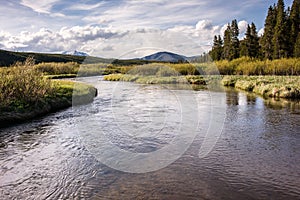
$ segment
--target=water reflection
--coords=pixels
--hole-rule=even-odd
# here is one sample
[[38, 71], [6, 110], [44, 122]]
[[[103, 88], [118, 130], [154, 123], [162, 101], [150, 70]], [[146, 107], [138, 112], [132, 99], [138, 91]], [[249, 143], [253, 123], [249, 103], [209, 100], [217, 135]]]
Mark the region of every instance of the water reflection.
[[[232, 121], [227, 121], [227, 124], [224, 137], [229, 140], [226, 150], [231, 149], [229, 158], [236, 157], [234, 163], [231, 159], [223, 158], [222, 161], [230, 166], [228, 173], [236, 174], [236, 170], [240, 171], [240, 175], [244, 176], [262, 183], [264, 182], [272, 185], [276, 185], [276, 190], [286, 189], [292, 193], [299, 195], [298, 189], [291, 184], [294, 183], [300, 184], [299, 166], [292, 169], [292, 165], [300, 162], [299, 149], [300, 136], [299, 133], [300, 129], [299, 116], [299, 102], [295, 101], [264, 99], [249, 93], [231, 90], [227, 91], [228, 99], [227, 104], [231, 109], [228, 110], [228, 116]], [[232, 101], [237, 104], [234, 107]]]
[[226, 89], [226, 101], [228, 106], [232, 106], [239, 105], [239, 95], [237, 91], [232, 89]]
[[292, 111], [296, 111], [300, 109], [300, 101], [298, 100], [291, 100], [280, 98], [268, 98], [266, 99], [257, 95], [256, 94], [243, 91], [237, 90], [233, 88], [225, 88], [227, 99], [227, 104], [228, 106], [233, 105], [241, 105], [239, 106], [248, 105], [254, 105], [259, 109], [266, 107], [274, 109], [289, 109]]
[[[81, 119], [83, 115], [90, 119], [108, 114], [111, 100], [110, 93], [114, 83], [101, 81], [97, 78], [86, 78], [85, 81], [97, 85], [100, 94], [90, 107], [82, 106], [52, 114], [44, 118], [13, 127], [0, 130], [0, 199], [299, 199], [300, 195], [300, 143], [299, 124], [300, 110], [299, 102], [266, 100], [252, 94], [229, 89], [226, 92], [226, 102], [219, 102], [227, 107], [225, 125], [221, 136], [212, 152], [205, 158], [199, 159], [198, 155], [199, 149], [203, 141], [203, 135], [199, 134], [190, 147], [180, 159], [163, 169], [154, 172], [141, 174], [133, 174], [116, 171], [97, 161], [85, 147], [78, 134], [74, 121]], [[210, 110], [205, 102], [209, 98], [208, 91], [196, 91], [198, 99], [201, 104], [201, 115], [202, 123], [199, 132], [204, 131], [208, 128], [207, 117]], [[157, 139], [149, 137], [147, 141], [143, 140], [140, 144], [158, 143]], [[136, 103], [138, 108], [143, 107], [145, 100], [139, 99]], [[120, 144], [129, 145], [123, 141], [121, 135], [115, 135]], [[128, 83], [128, 90], [123, 90], [129, 92], [137, 86]], [[100, 118], [109, 125], [109, 115]], [[168, 141], [167, 134], [161, 140]], [[137, 111], [130, 107], [129, 113]], [[142, 115], [147, 113], [138, 113]]]

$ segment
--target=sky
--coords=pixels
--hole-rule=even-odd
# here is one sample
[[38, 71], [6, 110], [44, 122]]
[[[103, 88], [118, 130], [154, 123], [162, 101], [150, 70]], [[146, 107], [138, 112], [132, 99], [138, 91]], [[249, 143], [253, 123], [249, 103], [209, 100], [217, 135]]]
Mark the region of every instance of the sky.
[[[88, 53], [89, 55], [107, 58], [130, 58], [141, 57], [159, 51], [169, 51], [188, 56], [198, 55], [208, 51], [211, 47], [214, 35], [223, 35], [226, 25], [234, 19], [238, 20], [240, 31], [240, 37], [243, 37], [248, 23], [254, 22], [261, 35], [268, 7], [278, 1], [276, 0], [185, 0], [78, 0], [6, 0], [1, 2], [0, 13], [0, 49], [16, 51], [24, 51], [54, 53], [77, 50]], [[292, 5], [292, 0], [285, 0], [286, 7]]]

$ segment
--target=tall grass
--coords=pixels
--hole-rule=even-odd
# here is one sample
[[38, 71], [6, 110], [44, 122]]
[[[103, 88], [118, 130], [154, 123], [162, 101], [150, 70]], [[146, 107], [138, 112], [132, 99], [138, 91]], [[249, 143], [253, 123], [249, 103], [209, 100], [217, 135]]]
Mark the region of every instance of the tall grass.
[[40, 63], [34, 66], [35, 69], [45, 75], [51, 75], [68, 74], [77, 74], [78, 71], [80, 66], [78, 63], [73, 62], [63, 63], [59, 63], [52, 62], [48, 63]]
[[[300, 58], [286, 58], [275, 60], [263, 60], [254, 59], [247, 57], [240, 57], [242, 58], [235, 59], [231, 61], [223, 60], [215, 62], [197, 63], [180, 63], [176, 64], [166, 63], [156, 63], [141, 65], [127, 66], [123, 66], [122, 70], [115, 70], [121, 73], [127, 73], [131, 74], [133, 73], [141, 75], [158, 75], [158, 71], [161, 70], [161, 76], [175, 75], [174, 74], [175, 71], [178, 75], [294, 75], [300, 75]], [[118, 68], [118, 66], [112, 66], [112, 68]], [[168, 73], [173, 70], [171, 74]], [[110, 72], [114, 73], [113, 71]]]
[[274, 60], [268, 60], [260, 61], [262, 60], [251, 59], [247, 57], [243, 57], [230, 61], [224, 60], [215, 62], [220, 72], [220, 74], [227, 75], [292, 75], [292, 76], [296, 75], [300, 75], [300, 59], [298, 58], [285, 58]]
[[64, 75], [68, 74], [71, 75], [71, 74], [79, 76], [86, 76], [105, 75], [115, 73], [126, 73], [131, 67], [114, 66], [106, 63], [83, 64], [79, 64], [74, 62], [62, 63], [56, 63], [50, 62], [52, 63], [41, 63], [33, 66], [37, 71], [41, 72], [45, 75]]
[[24, 65], [24, 66], [4, 68], [0, 68], [0, 111], [4, 111], [14, 109], [23, 109], [28, 107], [33, 106], [44, 98], [45, 96], [50, 95], [54, 92], [54, 88], [50, 80], [42, 76], [42, 73], [34, 69], [32, 66]]
[[296, 76], [225, 76], [222, 81], [224, 86], [231, 86], [247, 91], [253, 92], [266, 97], [278, 97], [283, 98], [296, 99], [300, 98], [300, 77]]
[[276, 60], [260, 60], [247, 57], [240, 57], [242, 58], [235, 59], [231, 61], [223, 60], [215, 62], [199, 63], [155, 63], [139, 65], [133, 65], [123, 66], [105, 63], [83, 64], [79, 64], [74, 62], [64, 63], [41, 63], [34, 66], [34, 68], [45, 75], [75, 74], [81, 76], [105, 75], [118, 73], [127, 74], [152, 75], [159, 76], [189, 75], [300, 75], [300, 58], [284, 58]]
[[114, 66], [104, 63], [99, 63], [95, 64], [84, 64], [80, 65], [80, 68], [77, 74], [79, 76], [88, 76], [105, 75], [115, 73], [121, 73], [122, 67], [118, 67]]
[[21, 111], [21, 112], [36, 109], [41, 106], [63, 101], [66, 102], [72, 102], [72, 96], [77, 96], [76, 100], [80, 100], [77, 104], [89, 102], [95, 97], [96, 89], [91, 86], [83, 84], [75, 83], [68, 81], [57, 81], [49, 79], [45, 74], [69, 73], [78, 67], [77, 64], [70, 65], [70, 63], [43, 63], [38, 65], [34, 65], [34, 61], [29, 58], [23, 63], [16, 63], [16, 65], [11, 67], [4, 67], [0, 68], [0, 112]]
[[175, 64], [167, 63], [152, 63], [150, 64], [139, 65], [125, 66], [119, 67], [114, 65], [110, 66], [112, 69], [116, 69], [118, 73], [135, 75], [146, 76], [161, 76], [166, 77], [170, 76], [191, 75], [199, 75], [200, 73], [197, 68], [197, 66], [192, 64], [186, 63]]

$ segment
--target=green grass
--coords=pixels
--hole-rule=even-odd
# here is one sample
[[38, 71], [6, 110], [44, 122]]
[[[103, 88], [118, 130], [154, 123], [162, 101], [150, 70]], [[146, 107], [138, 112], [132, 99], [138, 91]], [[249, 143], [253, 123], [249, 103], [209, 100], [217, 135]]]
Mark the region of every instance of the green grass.
[[183, 76], [171, 76], [165, 77], [149, 75], [150, 76], [144, 76], [125, 74], [109, 74], [111, 75], [104, 76], [104, 80], [109, 81], [117, 81], [134, 82], [144, 84], [165, 84], [184, 83], [188, 83], [188, 80]]
[[200, 73], [198, 69], [198, 66], [187, 63], [176, 64], [164, 63], [165, 64], [159, 63], [153, 63], [145, 65], [137, 66], [133, 66], [129, 69], [125, 67], [126, 74], [119, 73], [115, 74], [111, 74], [104, 76], [104, 80], [111, 81], [123, 81], [140, 83], [151, 84], [172, 84], [176, 83], [177, 84], [188, 83], [196, 85], [205, 85], [209, 82], [220, 78], [220, 76], [216, 75], [199, 75]]
[[[54, 77], [44, 76], [44, 74], [35, 64], [34, 66], [27, 62], [23, 63], [25, 64], [12, 67], [6, 67], [0, 68], [0, 112], [24, 112], [36, 109], [47, 104], [55, 104], [55, 101], [63, 100], [64, 101], [72, 102], [72, 97], [76, 97], [78, 99], [82, 97], [86, 97], [85, 99], [81, 99], [77, 104], [91, 101], [97, 90], [91, 86], [84, 84], [75, 82], [60, 80], [51, 80], [50, 78], [60, 77], [65, 75], [55, 75]], [[65, 65], [57, 64], [57, 67], [63, 66], [69, 66]]]
[[283, 98], [292, 99], [300, 99], [300, 76], [225, 76], [222, 81], [223, 86], [232, 86], [239, 89], [255, 93], [265, 97]]
[[40, 63], [36, 65], [33, 66], [36, 70], [42, 73], [50, 78], [67, 78], [74, 75], [84, 77], [88, 76], [105, 75], [115, 73], [125, 73], [131, 69], [133, 67], [114, 66], [110, 64], [103, 63], [83, 64], [79, 64], [74, 62], [62, 63], [56, 63], [50, 62], [52, 63]]
[[49, 63], [40, 63], [33, 66], [45, 75], [77, 74], [77, 76], [89, 76], [115, 74], [120, 73], [122, 74], [158, 76], [163, 77], [171, 76], [190, 75], [300, 75], [300, 59], [293, 58], [287, 59], [271, 60], [273, 61], [267, 60], [263, 61], [249, 58], [247, 56], [230, 61], [224, 60], [215, 62], [199, 63], [154, 63], [138, 65], [134, 63], [130, 65], [123, 65], [103, 63], [79, 64], [75, 62], [59, 63], [55, 62]]
[[104, 76], [104, 80], [109, 81], [116, 81], [133, 82], [143, 84], [187, 84], [187, 83], [192, 85], [205, 86], [209, 84], [214, 84], [220, 82], [221, 76], [211, 75], [190, 75], [184, 76], [180, 75], [176, 76], [163, 76], [145, 75], [141, 75], [121, 74], [112, 74]]
[[132, 74], [112, 74], [104, 76], [104, 80], [109, 81], [119, 81], [134, 82], [144, 84], [180, 84], [189, 83], [193, 85], [200, 85], [205, 86], [209, 84], [209, 86], [215, 85], [216, 86], [221, 83], [225, 86], [231, 86], [243, 90], [256, 93], [265, 97], [283, 98], [290, 99], [300, 99], [300, 76], [249, 76], [233, 75], [229, 76], [209, 75], [185, 75], [187, 76], [178, 75], [176, 76], [171, 73], [172, 69], [166, 73], [160, 73], [161, 69], [163, 69], [158, 66], [154, 67], [150, 70], [145, 70], [151, 66], [146, 66], [146, 68], [138, 68], [133, 71], [128, 72]]
[[40, 63], [36, 65], [33, 66], [34, 69], [38, 71], [45, 75], [54, 75], [71, 74], [77, 74], [78, 71], [80, 67], [81, 66], [77, 63], [73, 62], [63, 63], [59, 63], [51, 62], [49, 63]]
[[280, 76], [285, 75], [300, 75], [300, 59], [298, 58], [285, 58], [274, 60], [262, 60], [252, 59], [247, 57], [243, 57], [230, 61], [224, 60], [215, 62], [216, 65], [221, 75], [276, 75]]
[[54, 90], [52, 86], [51, 81], [44, 77], [43, 77], [41, 73], [35, 70], [30, 66], [24, 66], [20, 67], [0, 68], [0, 111], [12, 110], [16, 109], [19, 110], [26, 109], [30, 107], [35, 106], [37, 102], [39, 102], [46, 96], [53, 94]]
[[77, 77], [77, 74], [60, 74], [56, 75], [45, 75], [43, 76], [49, 79], [62, 79], [69, 78], [73, 78]]
[[72, 101], [73, 106], [74, 105], [85, 104], [91, 102], [97, 93], [97, 90], [93, 86], [86, 84], [78, 82], [71, 81], [65, 80], [57, 80], [55, 81], [54, 82], [55, 91], [50, 98], [51, 99], [60, 98], [64, 98], [67, 100]]

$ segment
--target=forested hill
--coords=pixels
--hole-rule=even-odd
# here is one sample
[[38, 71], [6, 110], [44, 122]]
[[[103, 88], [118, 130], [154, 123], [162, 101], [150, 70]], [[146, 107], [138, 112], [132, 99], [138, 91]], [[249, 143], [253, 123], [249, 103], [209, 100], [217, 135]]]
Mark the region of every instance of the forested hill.
[[84, 56], [65, 55], [61, 54], [50, 54], [42, 53], [14, 52], [10, 51], [0, 50], [0, 66], [10, 66], [16, 63], [17, 62], [23, 62], [30, 56], [31, 56], [35, 59], [35, 63], [48, 62], [74, 62], [81, 63], [85, 62], [92, 63], [97, 63], [101, 62], [108, 63], [112, 62], [112, 59], [107, 59], [95, 57], [88, 57], [88, 59]]
[[213, 46], [212, 50], [209, 53], [213, 60], [232, 60], [244, 56], [254, 58], [262, 59], [262, 60], [266, 59], [273, 60], [271, 59], [289, 58], [293, 57], [298, 58], [300, 57], [300, 35], [299, 31], [300, 27], [300, 0], [294, 0], [291, 9], [289, 6], [286, 10], [283, 0], [278, 0], [277, 4], [269, 7], [265, 21], [263, 35], [259, 37], [254, 23], [252, 22], [248, 27], [244, 39], [240, 41], [240, 37], [237, 20], [234, 20], [228, 24], [223, 36], [218, 35], [214, 37]]

